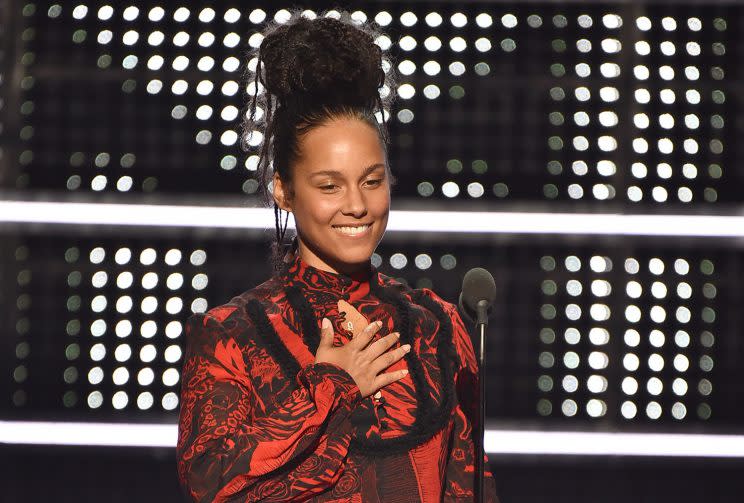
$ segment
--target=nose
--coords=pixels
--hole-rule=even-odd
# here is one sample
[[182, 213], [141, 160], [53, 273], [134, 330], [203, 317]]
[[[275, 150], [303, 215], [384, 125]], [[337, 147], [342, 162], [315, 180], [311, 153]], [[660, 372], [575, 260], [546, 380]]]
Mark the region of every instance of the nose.
[[360, 218], [367, 214], [367, 206], [365, 198], [360, 188], [353, 186], [352, 185], [346, 193], [344, 198], [342, 210], [341, 210], [344, 215], [349, 215], [356, 218]]

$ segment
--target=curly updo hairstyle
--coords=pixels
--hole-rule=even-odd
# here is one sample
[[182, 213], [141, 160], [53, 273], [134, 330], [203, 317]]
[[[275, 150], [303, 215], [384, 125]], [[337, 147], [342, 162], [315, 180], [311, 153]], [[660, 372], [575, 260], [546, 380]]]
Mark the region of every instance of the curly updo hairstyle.
[[[273, 204], [275, 219], [276, 239], [272, 246], [272, 264], [277, 272], [282, 266], [286, 246], [284, 242], [288, 216], [282, 221], [281, 210], [273, 200], [269, 186], [275, 171], [291, 192], [292, 168], [301, 156], [299, 142], [303, 135], [335, 118], [354, 118], [366, 122], [378, 132], [383, 148], [387, 154], [388, 132], [383, 118], [392, 100], [394, 86], [392, 64], [384, 60], [382, 50], [374, 41], [380, 34], [366, 24], [354, 21], [347, 11], [330, 11], [312, 19], [297, 9], [285, 23], [273, 22], [263, 32], [263, 39], [258, 49], [248, 55], [257, 63], [253, 72], [249, 63], [245, 76], [249, 97], [241, 134], [241, 147], [250, 152], [250, 140], [255, 131], [262, 133], [263, 138], [258, 157], [257, 175], [262, 194], [268, 204]], [[296, 237], [291, 244], [291, 253], [296, 250]]]

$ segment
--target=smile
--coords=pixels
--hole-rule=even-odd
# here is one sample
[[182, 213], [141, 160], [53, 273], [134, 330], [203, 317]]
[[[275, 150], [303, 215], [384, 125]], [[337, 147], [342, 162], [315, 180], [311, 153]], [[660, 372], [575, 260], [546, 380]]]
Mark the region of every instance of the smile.
[[371, 227], [371, 224], [363, 224], [365, 225], [353, 226], [332, 226], [336, 231], [346, 236], [356, 237], [367, 234], [367, 233]]

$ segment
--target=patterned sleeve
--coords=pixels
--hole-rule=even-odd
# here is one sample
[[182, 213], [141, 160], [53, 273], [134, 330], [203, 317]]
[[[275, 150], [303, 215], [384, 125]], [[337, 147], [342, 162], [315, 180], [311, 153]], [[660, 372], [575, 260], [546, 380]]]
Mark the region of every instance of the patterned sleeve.
[[[472, 502], [474, 497], [473, 487], [475, 480], [474, 445], [472, 437], [472, 426], [478, 419], [478, 365], [470, 335], [461, 318], [456, 306], [443, 300], [429, 290], [430, 295], [439, 302], [452, 321], [452, 334], [454, 346], [458, 357], [457, 368], [455, 376], [456, 383], [457, 405], [454, 410], [454, 428], [451, 447], [448, 458], [444, 484], [445, 492], [444, 501], [448, 503], [463, 502]], [[485, 453], [480, 452], [484, 459], [484, 471], [485, 501], [489, 503], [499, 503], [494, 477], [490, 472], [488, 458]]]
[[[297, 387], [284, 402], [265, 405], [256, 394], [245, 362], [243, 342], [251, 340], [250, 334], [232, 338], [219, 320], [208, 314], [193, 314], [185, 324], [186, 348], [183, 367], [177, 453], [178, 475], [182, 486], [191, 499], [198, 502], [225, 501], [293, 501], [307, 498], [326, 489], [340, 477], [351, 436], [350, 411], [361, 395], [352, 377], [341, 368], [328, 363], [307, 365], [297, 376]], [[249, 324], [245, 330], [254, 330]]]

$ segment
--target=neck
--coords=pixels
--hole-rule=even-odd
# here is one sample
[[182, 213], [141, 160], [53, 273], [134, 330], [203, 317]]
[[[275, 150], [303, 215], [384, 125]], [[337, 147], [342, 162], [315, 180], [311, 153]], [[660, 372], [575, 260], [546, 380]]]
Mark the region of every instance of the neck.
[[298, 240], [298, 247], [297, 252], [301, 260], [307, 264], [317, 269], [335, 274], [341, 274], [355, 277], [369, 273], [370, 269], [370, 261], [368, 256], [366, 261], [359, 263], [346, 263], [320, 256], [320, 254], [316, 253], [306, 246], [302, 240]]

